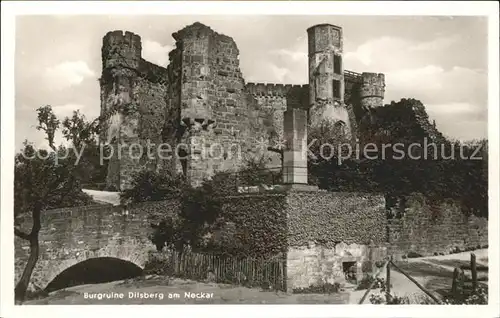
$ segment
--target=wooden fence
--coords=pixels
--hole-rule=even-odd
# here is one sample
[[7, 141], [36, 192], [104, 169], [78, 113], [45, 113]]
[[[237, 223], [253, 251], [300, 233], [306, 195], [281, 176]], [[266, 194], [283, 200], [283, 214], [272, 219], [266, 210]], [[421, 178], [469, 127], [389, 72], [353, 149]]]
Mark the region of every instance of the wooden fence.
[[261, 287], [265, 289], [270, 289], [286, 291], [286, 276], [285, 261], [282, 257], [268, 258], [234, 257], [236, 256], [214, 254], [198, 253], [187, 251], [181, 253], [169, 250], [163, 253], [166, 263], [165, 273], [170, 276], [202, 281], [211, 281], [219, 283], [236, 284], [251, 287]]
[[[489, 267], [484, 265], [477, 265], [476, 260], [476, 255], [473, 253], [471, 253], [470, 265], [463, 265], [454, 269], [452, 284], [451, 293], [455, 299], [459, 299], [472, 291], [473, 292], [477, 290], [479, 286], [479, 282], [483, 282], [488, 280], [488, 273]], [[470, 277], [464, 273], [466, 271], [470, 271]], [[478, 272], [484, 274], [478, 277]]]
[[[407, 273], [398, 267], [393, 261], [393, 257], [391, 255], [384, 265], [386, 268], [386, 284], [385, 288], [386, 298], [386, 303], [389, 303], [392, 297], [391, 294], [391, 279], [390, 272], [392, 267], [402, 274], [407, 278], [419, 288], [437, 304], [441, 304], [440, 300], [433, 294], [423, 286]], [[366, 291], [361, 299], [357, 304], [362, 304], [373, 287], [376, 281], [375, 279], [373, 281]], [[380, 270], [373, 278], [377, 278], [381, 272]]]

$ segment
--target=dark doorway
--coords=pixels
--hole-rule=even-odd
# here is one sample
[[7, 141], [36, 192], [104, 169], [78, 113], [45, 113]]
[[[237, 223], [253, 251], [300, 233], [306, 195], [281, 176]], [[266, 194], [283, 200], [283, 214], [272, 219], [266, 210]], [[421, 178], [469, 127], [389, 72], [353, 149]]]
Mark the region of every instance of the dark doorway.
[[357, 282], [356, 281], [356, 262], [344, 262], [342, 263], [342, 267], [345, 277], [346, 281], [353, 283]]
[[76, 264], [68, 268], [55, 277], [47, 286], [45, 289], [46, 292], [50, 292], [69, 287], [87, 284], [91, 284], [102, 283], [125, 279], [136, 277], [142, 275], [143, 270], [133, 263], [119, 259], [110, 257], [102, 257], [98, 258], [92, 258]]

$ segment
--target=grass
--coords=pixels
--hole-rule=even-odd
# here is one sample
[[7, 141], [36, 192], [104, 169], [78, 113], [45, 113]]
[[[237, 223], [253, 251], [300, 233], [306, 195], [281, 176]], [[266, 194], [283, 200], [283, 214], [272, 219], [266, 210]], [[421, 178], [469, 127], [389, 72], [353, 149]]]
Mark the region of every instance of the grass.
[[453, 273], [442, 267], [429, 264], [421, 262], [410, 262], [408, 263], [402, 262], [396, 264], [397, 266], [410, 275], [416, 277], [427, 277], [432, 276], [452, 279]]
[[443, 265], [453, 267], [470, 266], [470, 260], [468, 261], [464, 260], [448, 259], [427, 259], [428, 262], [431, 262], [438, 265]]

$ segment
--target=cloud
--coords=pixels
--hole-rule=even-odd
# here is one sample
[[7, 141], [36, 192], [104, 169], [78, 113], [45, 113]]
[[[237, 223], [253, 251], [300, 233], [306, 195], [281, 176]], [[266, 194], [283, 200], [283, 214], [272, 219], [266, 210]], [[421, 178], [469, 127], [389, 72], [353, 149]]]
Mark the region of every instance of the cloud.
[[151, 40], [145, 39], [142, 44], [142, 54], [143, 58], [151, 62], [161, 66], [166, 67], [169, 62], [169, 58], [168, 54], [174, 47], [170, 45], [166, 45], [162, 46], [160, 43]]
[[344, 60], [346, 69], [362, 72], [379, 72], [385, 74], [386, 86], [385, 99], [386, 103], [392, 100], [397, 101], [403, 98], [415, 98], [423, 102], [432, 120], [436, 120], [437, 127], [446, 135], [464, 139], [476, 138], [480, 136], [486, 136], [487, 116], [487, 75], [485, 71], [461, 66], [465, 63], [456, 56], [450, 59], [450, 52], [454, 52], [458, 55], [462, 54], [463, 49], [454, 51], [453, 46], [460, 43], [461, 35], [451, 36], [442, 36], [426, 41], [409, 40], [404, 38], [387, 36], [376, 38], [365, 42], [344, 54]]
[[269, 53], [272, 55], [275, 55], [282, 58], [287, 59], [289, 59], [294, 62], [301, 63], [306, 63], [308, 62], [307, 51], [300, 50], [280, 49], [278, 50], [273, 50]]
[[52, 109], [55, 115], [59, 117], [61, 119], [64, 117], [71, 116], [73, 113], [73, 111], [80, 110], [84, 109], [86, 107], [84, 105], [75, 103], [69, 103], [67, 104], [52, 106]]
[[410, 65], [429, 63], [429, 59], [441, 57], [439, 51], [443, 51], [459, 41], [461, 36], [456, 35], [454, 36], [444, 36], [422, 42], [414, 41], [392, 36], [384, 36], [370, 40], [358, 46], [353, 50], [346, 51], [344, 55], [345, 64], [348, 69], [370, 71], [376, 72], [382, 69], [387, 70], [396, 69], [404, 67], [406, 68]]
[[481, 71], [460, 67], [454, 67], [447, 70], [439, 66], [433, 65], [428, 65], [419, 68], [405, 69], [390, 71], [385, 73], [386, 83], [386, 100], [396, 100], [406, 97], [411, 97], [419, 99], [425, 103], [437, 104], [452, 103], [467, 103], [484, 104], [485, 110], [487, 103], [487, 95], [485, 87], [487, 87], [487, 74]]
[[419, 43], [412, 46], [409, 49], [413, 51], [428, 51], [443, 50], [456, 43], [460, 40], [460, 36], [458, 35], [453, 35], [455, 36], [442, 37], [426, 42]]
[[404, 59], [405, 55], [400, 53], [408, 50], [408, 48], [412, 46], [411, 42], [401, 38], [386, 36], [370, 40], [360, 45], [354, 51], [348, 51], [344, 53], [344, 61], [347, 68], [360, 69], [366, 69], [366, 67], [376, 66], [381, 68], [381, 64], [385, 66], [389, 64], [399, 63], [398, 59]]
[[451, 114], [448, 116], [437, 116], [435, 117], [437, 128], [446, 136], [452, 139], [469, 140], [479, 139], [483, 138], [487, 138], [488, 134], [488, 124], [486, 120], [477, 119], [471, 118], [467, 116], [459, 116]]
[[[304, 84], [308, 82], [308, 67], [307, 38], [303, 36], [294, 39], [296, 40], [286, 47], [265, 51], [261, 59], [250, 66], [245, 72], [245, 76], [249, 75], [250, 78], [255, 78], [259, 82], [263, 82], [287, 84]], [[255, 57], [253, 59], [259, 59]]]
[[443, 75], [445, 71], [441, 67], [433, 65], [428, 65], [420, 68], [408, 69], [404, 69], [387, 72], [385, 73], [386, 83], [386, 90], [389, 96], [394, 95], [398, 95], [405, 94], [400, 97], [418, 97], [415, 95], [426, 94], [435, 94], [444, 88], [442, 86], [447, 84], [443, 82]]
[[425, 104], [426, 108], [429, 114], [439, 115], [460, 114], [469, 115], [474, 114], [481, 110], [481, 107], [475, 104], [460, 102], [451, 102], [453, 103], [439, 104]]
[[285, 81], [285, 76], [286, 78], [288, 74], [289, 76], [289, 71], [287, 68], [279, 67], [276, 65], [272, 63], [268, 63], [272, 76], [278, 84], [279, 83], [284, 83]]
[[96, 76], [94, 71], [90, 69], [86, 62], [79, 60], [81, 61], [74, 61], [70, 62], [68, 61], [62, 62], [52, 67], [45, 68], [44, 79], [49, 88], [53, 90], [61, 90], [68, 87], [81, 84], [84, 79]]

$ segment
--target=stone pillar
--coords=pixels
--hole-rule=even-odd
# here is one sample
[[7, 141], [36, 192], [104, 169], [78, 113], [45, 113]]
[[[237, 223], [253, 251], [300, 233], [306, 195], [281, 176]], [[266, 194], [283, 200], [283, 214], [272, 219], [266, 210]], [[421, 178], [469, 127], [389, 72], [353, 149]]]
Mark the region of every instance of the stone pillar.
[[308, 184], [307, 174], [307, 112], [303, 109], [296, 108], [285, 111], [284, 116], [284, 134], [286, 142], [286, 147], [283, 153], [283, 182], [286, 184]]

